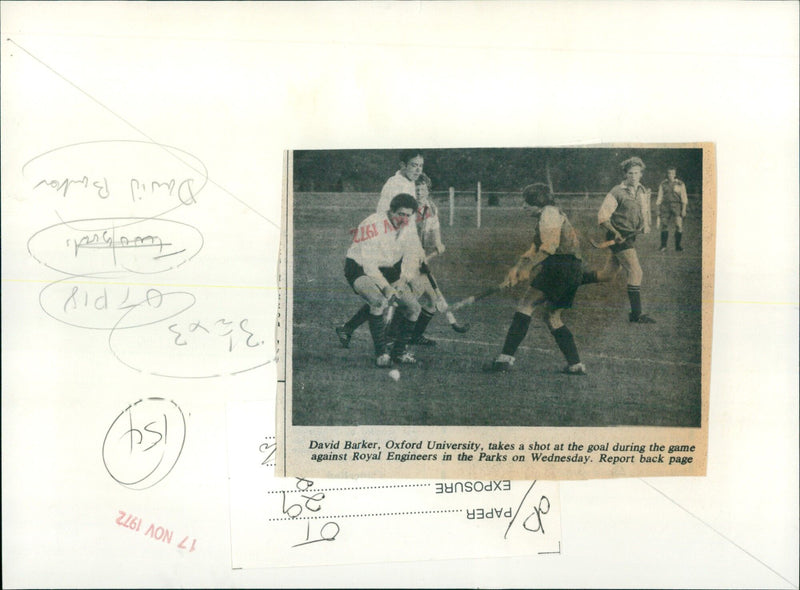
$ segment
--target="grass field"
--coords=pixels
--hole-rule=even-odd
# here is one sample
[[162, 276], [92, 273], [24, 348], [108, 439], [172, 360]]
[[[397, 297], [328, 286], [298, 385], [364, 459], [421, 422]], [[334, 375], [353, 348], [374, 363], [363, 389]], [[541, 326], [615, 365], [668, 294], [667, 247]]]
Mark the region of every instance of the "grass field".
[[[574, 334], [581, 357], [589, 373], [585, 378], [559, 374], [565, 363], [545, 325], [536, 316], [516, 358], [514, 369], [506, 374], [484, 374], [481, 366], [498, 354], [524, 285], [458, 311], [457, 318], [472, 325], [464, 336], [452, 331], [443, 315], [436, 315], [425, 334], [439, 343], [437, 347], [415, 347], [420, 366], [401, 367], [402, 379], [393, 383], [386, 369], [375, 368], [371, 340], [366, 324], [354, 333], [349, 350], [340, 347], [333, 328], [347, 320], [363, 303], [344, 280], [343, 266], [351, 229], [372, 212], [374, 198], [366, 202], [363, 195], [297, 193], [294, 202], [293, 369], [293, 424], [302, 425], [612, 426], [635, 425], [696, 427], [700, 425], [701, 299], [701, 224], [699, 203], [691, 205], [684, 229], [684, 252], [675, 252], [671, 235], [668, 252], [660, 253], [658, 231], [637, 238], [637, 249], [644, 272], [642, 295], [644, 310], [658, 321], [653, 325], [629, 324], [624, 270], [609, 284], [581, 286], [573, 307], [561, 316]], [[481, 229], [476, 229], [472, 200], [457, 204], [455, 226], [447, 226], [447, 204], [440, 207], [446, 253], [430, 264], [448, 301], [452, 303], [502, 281], [508, 269], [531, 244], [531, 219], [522, 214], [521, 200], [510, 198], [500, 200], [500, 207], [483, 207]], [[596, 225], [597, 197], [558, 201], [581, 236], [584, 258], [590, 267], [602, 267], [609, 252], [592, 248], [587, 239], [603, 236]]]

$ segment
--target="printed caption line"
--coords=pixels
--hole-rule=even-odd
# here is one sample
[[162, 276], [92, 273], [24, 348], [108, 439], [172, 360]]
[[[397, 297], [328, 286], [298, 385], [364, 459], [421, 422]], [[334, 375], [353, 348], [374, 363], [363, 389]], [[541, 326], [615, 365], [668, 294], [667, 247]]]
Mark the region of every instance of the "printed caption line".
[[718, 530], [710, 524], [683, 506], [659, 489], [644, 479], [639, 478], [640, 481], [652, 489], [674, 505], [699, 522], [715, 533], [723, 539], [741, 551], [770, 571], [788, 583], [794, 588], [799, 588], [794, 583], [752, 553]]
[[[56, 70], [41, 59], [17, 43], [13, 39], [7, 38], [8, 42], [15, 46], [41, 65], [122, 122], [174, 158], [189, 168], [200, 174], [193, 166], [166, 148], [148, 134], [129, 121]], [[212, 178], [208, 177], [208, 182], [266, 221], [276, 229], [280, 231], [280, 225], [276, 223], [249, 204], [238, 197], [224, 187], [215, 182]]]

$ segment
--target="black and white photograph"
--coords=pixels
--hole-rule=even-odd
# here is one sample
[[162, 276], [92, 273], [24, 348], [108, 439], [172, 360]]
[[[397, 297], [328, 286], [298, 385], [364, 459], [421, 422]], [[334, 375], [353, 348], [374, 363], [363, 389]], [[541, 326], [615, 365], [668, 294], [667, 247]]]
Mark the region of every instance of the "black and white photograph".
[[287, 303], [291, 305], [290, 421], [294, 427], [369, 427], [572, 428], [651, 427], [699, 430], [703, 424], [703, 371], [704, 323], [703, 292], [713, 274], [713, 257], [704, 256], [704, 240], [714, 233], [703, 212], [713, 206], [713, 181], [705, 167], [714, 148], [705, 143], [676, 146], [350, 150], [300, 150], [291, 153], [291, 286]]

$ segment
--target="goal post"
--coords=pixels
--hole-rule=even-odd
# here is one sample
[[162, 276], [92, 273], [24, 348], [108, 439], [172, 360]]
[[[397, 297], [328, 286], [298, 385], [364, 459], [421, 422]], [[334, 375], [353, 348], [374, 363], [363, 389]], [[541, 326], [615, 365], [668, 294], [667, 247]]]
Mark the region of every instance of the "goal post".
[[481, 183], [479, 180], [477, 184], [476, 213], [476, 225], [478, 229], [481, 227], [481, 200], [482, 202], [481, 193]]
[[455, 197], [455, 192], [454, 187], [450, 186], [449, 189], [449, 226], [453, 227], [454, 223], [454, 219]]

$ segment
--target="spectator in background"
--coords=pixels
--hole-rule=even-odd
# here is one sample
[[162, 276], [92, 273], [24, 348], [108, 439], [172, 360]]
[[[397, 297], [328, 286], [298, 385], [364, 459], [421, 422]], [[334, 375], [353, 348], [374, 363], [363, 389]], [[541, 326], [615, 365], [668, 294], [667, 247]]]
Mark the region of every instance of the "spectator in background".
[[658, 210], [657, 225], [661, 230], [661, 240], [660, 251], [666, 251], [670, 227], [674, 227], [675, 251], [683, 251], [682, 244], [683, 220], [686, 216], [688, 200], [686, 188], [684, 182], [676, 177], [676, 167], [670, 165], [667, 169], [667, 178], [660, 183], [656, 203]]

